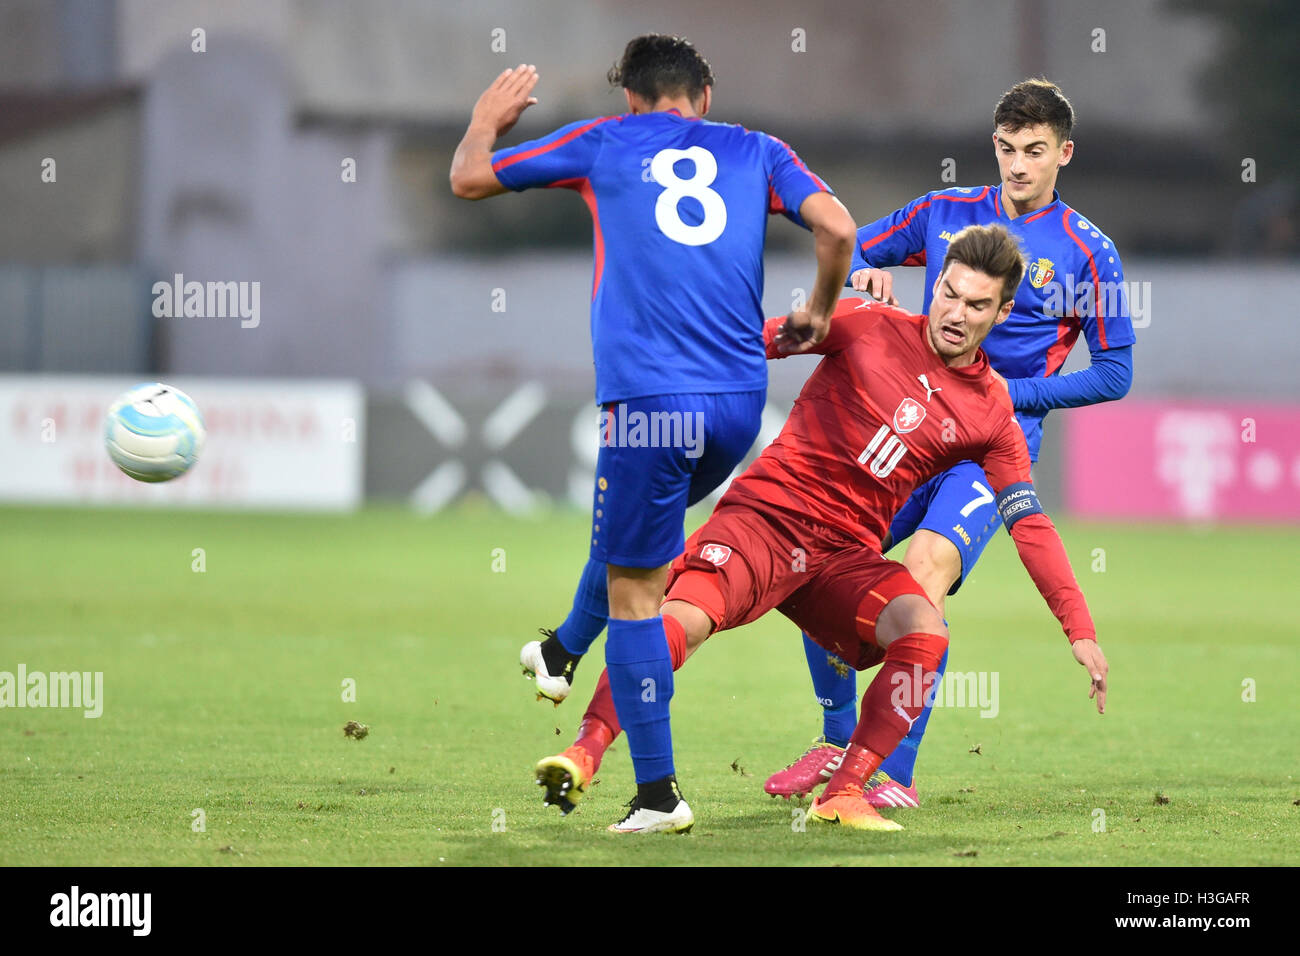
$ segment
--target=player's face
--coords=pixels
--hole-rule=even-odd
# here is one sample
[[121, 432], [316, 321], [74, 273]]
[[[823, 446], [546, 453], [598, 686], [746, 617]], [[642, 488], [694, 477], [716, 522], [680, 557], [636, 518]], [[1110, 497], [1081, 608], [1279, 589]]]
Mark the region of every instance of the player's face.
[[955, 367], [972, 363], [979, 347], [994, 325], [1004, 320], [1011, 311], [1013, 299], [999, 305], [1003, 281], [958, 262], [953, 262], [936, 282], [929, 318], [928, 330], [931, 346], [947, 365]]
[[999, 125], [993, 136], [1004, 194], [1020, 215], [1051, 203], [1059, 169], [1069, 163], [1073, 149], [1073, 141], [1058, 143], [1056, 133], [1047, 125], [1037, 125], [1013, 132]]

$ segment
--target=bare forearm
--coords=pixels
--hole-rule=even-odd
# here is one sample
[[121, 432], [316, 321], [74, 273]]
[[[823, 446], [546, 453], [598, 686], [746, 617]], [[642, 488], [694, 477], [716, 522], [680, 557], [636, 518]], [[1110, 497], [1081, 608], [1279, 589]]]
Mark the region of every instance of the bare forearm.
[[480, 199], [506, 192], [492, 167], [492, 148], [497, 139], [509, 131], [527, 107], [538, 101], [531, 93], [538, 79], [535, 67], [523, 64], [516, 68], [503, 71], [480, 97], [473, 110], [470, 123], [454, 154], [449, 177], [453, 193], [460, 198]]
[[807, 196], [798, 211], [803, 221], [813, 232], [818, 271], [806, 309], [815, 319], [820, 320], [830, 316], [837, 304], [851, 264], [853, 246], [856, 239], [856, 229], [851, 215], [838, 199], [826, 192], [820, 192]]
[[815, 240], [815, 253], [818, 265], [816, 280], [807, 307], [809, 312], [821, 316], [829, 315], [835, 308], [848, 275], [853, 246], [852, 231], [846, 237], [842, 229], [814, 228]]
[[455, 152], [451, 166], [450, 180], [453, 193], [462, 199], [479, 199], [505, 192], [492, 169], [492, 148], [496, 140], [495, 130], [488, 124], [472, 121]]

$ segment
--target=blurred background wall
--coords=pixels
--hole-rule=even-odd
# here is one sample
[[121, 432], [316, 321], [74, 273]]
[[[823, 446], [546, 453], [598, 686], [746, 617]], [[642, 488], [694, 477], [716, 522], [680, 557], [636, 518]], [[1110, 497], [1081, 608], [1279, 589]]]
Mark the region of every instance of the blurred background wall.
[[[603, 75], [631, 36], [652, 30], [688, 35], [711, 61], [717, 77], [713, 118], [765, 129], [789, 141], [864, 223], [931, 189], [996, 181], [990, 118], [999, 93], [1024, 76], [1044, 74], [1060, 84], [1077, 110], [1076, 157], [1060, 178], [1061, 195], [1114, 238], [1130, 280], [1145, 289], [1131, 401], [1213, 403], [1227, 400], [1286, 408], [1299, 401], [1294, 295], [1300, 251], [1297, 175], [1300, 6], [1283, 0], [1019, 0], [828, 3], [590, 0], [384, 0], [368, 4], [346, 0], [0, 0], [0, 374], [97, 373], [138, 377], [343, 378], [365, 387], [365, 493], [408, 498], [430, 511], [474, 490], [521, 510], [543, 497], [585, 501], [595, 440], [588, 316], [592, 226], [582, 202], [559, 190], [472, 204], [453, 198], [445, 177], [476, 95], [506, 65], [537, 63], [540, 100], [502, 144], [530, 139], [573, 119], [622, 111]], [[181, 281], [258, 283], [259, 321], [156, 315], [154, 283]], [[769, 231], [767, 311], [783, 313], [812, 279], [809, 236], [777, 218]], [[1066, 485], [1062, 421], [1077, 413], [1054, 413], [1040, 470], [1049, 501]], [[1296, 420], [1283, 416], [1279, 473], [1267, 490], [1300, 499], [1300, 447], [1290, 461]], [[810, 365], [799, 360], [772, 366], [772, 425], [775, 429]], [[920, 271], [899, 270], [903, 304], [920, 308]], [[1204, 426], [1190, 438], [1208, 461], [1216, 427]], [[1087, 363], [1081, 343], [1066, 370]]]

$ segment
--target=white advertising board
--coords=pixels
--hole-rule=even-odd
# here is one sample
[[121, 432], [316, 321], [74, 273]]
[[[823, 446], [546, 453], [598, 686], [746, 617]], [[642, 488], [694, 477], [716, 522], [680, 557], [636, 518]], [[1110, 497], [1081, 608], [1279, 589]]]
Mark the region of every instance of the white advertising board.
[[104, 416], [109, 405], [123, 392], [142, 381], [138, 378], [61, 375], [0, 375], [0, 502], [154, 505], [208, 507], [346, 510], [359, 506], [363, 494], [364, 394], [359, 383], [337, 380], [244, 380], [179, 376], [163, 380], [191, 396], [204, 418], [208, 436], [198, 461], [187, 474], [166, 483], [139, 483], [120, 472], [105, 453]]

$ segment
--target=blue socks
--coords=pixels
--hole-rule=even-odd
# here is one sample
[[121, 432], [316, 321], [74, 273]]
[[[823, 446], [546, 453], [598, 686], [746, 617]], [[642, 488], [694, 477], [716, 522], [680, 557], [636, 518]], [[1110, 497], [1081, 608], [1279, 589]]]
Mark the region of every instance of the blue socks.
[[662, 617], [638, 620], [609, 619], [606, 643], [606, 662], [611, 691], [618, 719], [627, 738], [638, 784], [652, 783], [674, 774], [669, 708], [674, 686], [671, 659]]
[[572, 655], [583, 655], [605, 627], [609, 615], [607, 587], [607, 564], [589, 559], [584, 568], [576, 591], [572, 608], [567, 618], [555, 631], [561, 645]]
[[829, 653], [803, 633], [804, 648], [815, 693], [824, 710], [823, 735], [827, 741], [841, 747], [846, 747], [857, 723], [856, 672], [846, 666], [847, 674], [843, 676], [828, 660]]
[[946, 649], [938, 667], [938, 674], [932, 692], [928, 695], [922, 712], [912, 726], [909, 732], [879, 768], [904, 787], [912, 785], [918, 748], [933, 709], [934, 695], [938, 693], [948, 660], [948, 652]]

